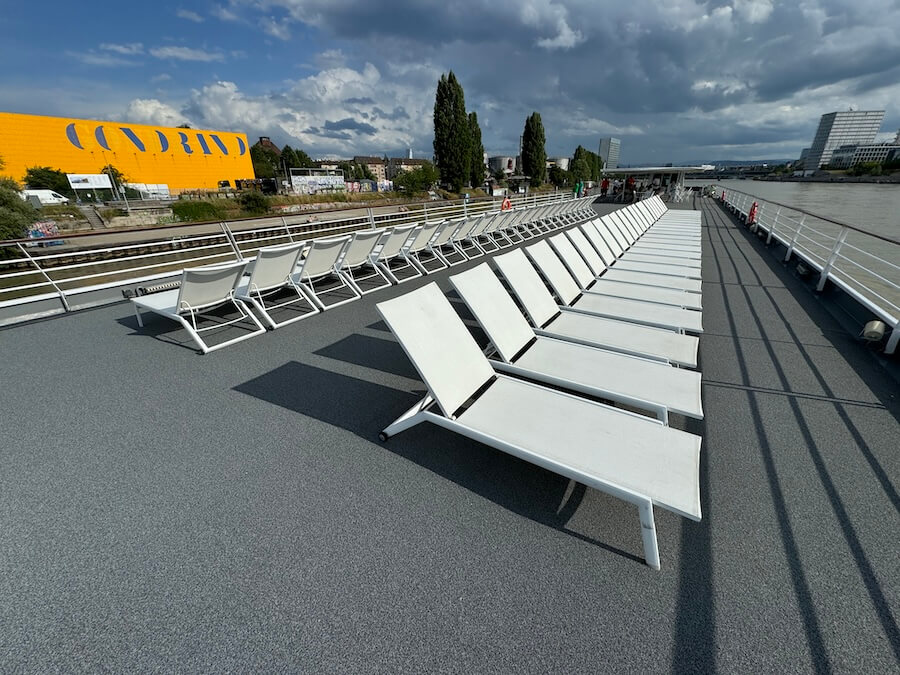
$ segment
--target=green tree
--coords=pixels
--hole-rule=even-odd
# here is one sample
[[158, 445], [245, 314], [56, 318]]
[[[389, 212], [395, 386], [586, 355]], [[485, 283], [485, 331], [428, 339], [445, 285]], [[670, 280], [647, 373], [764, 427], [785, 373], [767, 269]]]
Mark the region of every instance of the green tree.
[[414, 170], [402, 172], [393, 179], [395, 189], [404, 189], [411, 193], [427, 191], [442, 177], [439, 171], [431, 162], [425, 162]]
[[591, 170], [587, 157], [582, 156], [573, 160], [569, 173], [573, 184], [579, 182], [590, 180]]
[[539, 112], [534, 112], [526, 120], [523, 134], [522, 151], [522, 157], [523, 169], [526, 175], [530, 176], [531, 185], [535, 187], [540, 186], [544, 181], [546, 173], [545, 133]]
[[437, 86], [434, 109], [434, 159], [443, 180], [451, 185], [454, 191], [458, 192], [471, 179], [471, 155], [472, 151], [468, 116], [465, 107], [464, 92], [454, 73], [450, 71], [448, 75], [442, 75]]
[[562, 169], [558, 166], [552, 166], [548, 172], [548, 179], [555, 187], [565, 187], [569, 185], [571, 181], [571, 177], [568, 171]]
[[470, 159], [471, 170], [470, 175], [470, 184], [474, 187], [479, 187], [484, 183], [485, 179], [484, 150], [481, 130], [478, 121], [477, 113], [473, 111], [469, 113], [468, 117], [470, 138], [470, 150], [471, 154]]
[[306, 152], [300, 149], [293, 149], [290, 145], [285, 145], [282, 151], [281, 159], [283, 164], [288, 170], [291, 168], [305, 168], [313, 166], [313, 162]]
[[280, 159], [274, 151], [268, 148], [263, 147], [258, 144], [254, 144], [250, 150], [251, 160], [256, 178], [274, 178], [280, 171]]
[[49, 167], [31, 167], [26, 170], [24, 182], [29, 189], [48, 189], [72, 198], [76, 197], [74, 191], [72, 190], [65, 173], [59, 169], [53, 169]]
[[[30, 225], [39, 218], [39, 212], [27, 202], [23, 200], [17, 191], [9, 187], [6, 181], [0, 185], [0, 240], [15, 239], [24, 237]], [[0, 257], [10, 257], [15, 254], [15, 249], [8, 249], [0, 248]]]

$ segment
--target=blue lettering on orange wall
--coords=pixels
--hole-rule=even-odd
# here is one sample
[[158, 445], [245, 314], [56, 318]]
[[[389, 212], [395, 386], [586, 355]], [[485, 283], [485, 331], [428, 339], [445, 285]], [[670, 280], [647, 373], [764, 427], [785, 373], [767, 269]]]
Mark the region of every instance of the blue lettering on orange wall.
[[208, 155], [212, 153], [211, 152], [205, 138], [202, 134], [198, 133], [197, 138], [198, 142], [202, 149], [204, 154]]
[[67, 137], [71, 144], [80, 149], [84, 149], [78, 137], [77, 132], [75, 128], [75, 122], [68, 124], [66, 128], [66, 133]]
[[169, 141], [165, 135], [161, 131], [157, 130], [156, 131], [160, 144], [160, 152], [165, 153], [169, 148]]
[[228, 149], [219, 137], [215, 134], [210, 134], [210, 137], [220, 149], [224, 155], [228, 155]]
[[102, 148], [106, 150], [111, 150], [108, 144], [105, 136], [105, 132], [103, 126], [96, 126], [95, 132], [95, 136], [98, 143]]
[[237, 139], [239, 147], [239, 153], [242, 157], [246, 152], [246, 146], [242, 138], [238, 137]]
[[145, 152], [145, 145], [130, 128], [120, 127], [120, 129], [123, 133], [137, 148], [141, 152]]
[[180, 138], [180, 142], [186, 154], [193, 154], [193, 151], [189, 144], [187, 135], [183, 132], [178, 132], [179, 138]]

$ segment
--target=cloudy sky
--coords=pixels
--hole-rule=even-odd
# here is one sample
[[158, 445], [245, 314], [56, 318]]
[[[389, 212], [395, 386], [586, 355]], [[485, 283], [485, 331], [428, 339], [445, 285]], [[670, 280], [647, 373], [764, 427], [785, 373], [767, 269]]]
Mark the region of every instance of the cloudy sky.
[[578, 144], [596, 150], [600, 137], [612, 135], [622, 139], [622, 163], [795, 157], [810, 143], [821, 113], [849, 109], [887, 109], [882, 137], [891, 139], [900, 125], [900, 2], [896, 0], [685, 0], [608, 2], [599, 0], [239, 0], [130, 3], [98, 0], [87, 6], [63, 0], [5, 3], [0, 44], [0, 110], [165, 125], [188, 122], [191, 126], [244, 132], [301, 147], [314, 157], [398, 154], [410, 146], [417, 157], [431, 156], [433, 95], [441, 73], [453, 69], [464, 87], [468, 109], [478, 113], [489, 154], [515, 154], [526, 115], [536, 110], [543, 116], [549, 156], [570, 155]]

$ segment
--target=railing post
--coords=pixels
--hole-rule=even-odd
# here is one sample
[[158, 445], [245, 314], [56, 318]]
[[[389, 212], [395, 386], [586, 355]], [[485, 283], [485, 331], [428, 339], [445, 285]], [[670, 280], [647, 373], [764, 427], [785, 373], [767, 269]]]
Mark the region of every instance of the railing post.
[[369, 229], [375, 229], [376, 225], [375, 223], [373, 210], [370, 206], [366, 210], [369, 223]]
[[427, 209], [427, 204], [423, 203], [423, 208], [424, 220], [426, 223], [428, 218]]
[[778, 222], [778, 218], [782, 209], [779, 207], [776, 212], [772, 225], [769, 230], [766, 242], [767, 245], [770, 244], [776, 229]]
[[220, 224], [225, 235], [228, 241], [232, 247], [238, 261], [242, 261], [244, 259], [242, 254], [234, 238], [233, 234], [227, 226], [226, 222], [221, 222]]
[[796, 243], [799, 234], [805, 221], [806, 215], [807, 214], [803, 214], [797, 226], [797, 228], [788, 246], [784, 261], [785, 262], [789, 261]]
[[839, 254], [839, 250], [846, 239], [848, 232], [848, 228], [842, 228], [841, 232], [836, 239], [835, 244], [827, 261], [822, 270], [816, 290], [820, 292], [823, 290], [828, 278], [828, 276]]
[[283, 226], [288, 237], [291, 242], [293, 243], [293, 238], [288, 225], [284, 216], [281, 217], [281, 218]]
[[65, 294], [40, 265], [35, 258], [32, 257], [22, 245], [20, 242], [16, 244], [21, 251], [35, 267], [43, 277], [47, 280], [57, 293], [59, 296], [65, 311], [70, 312], [71, 310]]

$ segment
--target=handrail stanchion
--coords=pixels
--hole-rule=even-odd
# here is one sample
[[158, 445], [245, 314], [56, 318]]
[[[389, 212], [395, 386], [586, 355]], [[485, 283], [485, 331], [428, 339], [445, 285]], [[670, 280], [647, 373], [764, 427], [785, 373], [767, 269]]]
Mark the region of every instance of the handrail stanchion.
[[376, 229], [376, 224], [374, 218], [373, 208], [369, 207], [366, 209], [369, 223], [369, 229]]
[[785, 257], [783, 262], [788, 262], [791, 256], [800, 232], [804, 224], [806, 218], [806, 214], [802, 214], [799, 222], [789, 245], [787, 249]]
[[830, 272], [837, 258], [840, 249], [847, 237], [848, 233], [847, 227], [842, 229], [835, 242], [830, 255], [822, 269], [819, 281], [816, 289], [819, 293], [824, 289]]
[[16, 244], [26, 258], [27, 257], [43, 277], [47, 280], [57, 293], [59, 296], [65, 311], [70, 312], [71, 310], [65, 294], [40, 265], [35, 258], [31, 256], [21, 243]]
[[781, 208], [779, 207], [776, 212], [772, 225], [769, 230], [766, 242], [767, 245], [770, 244], [775, 232], [778, 223], [778, 219], [781, 212]]
[[241, 251], [233, 235], [233, 234], [227, 226], [226, 222], [221, 222], [220, 224], [222, 229], [234, 252], [237, 260], [241, 261], [244, 259]]
[[293, 243], [293, 238], [289, 227], [284, 216], [281, 217], [281, 218], [286, 234], [291, 242]]

